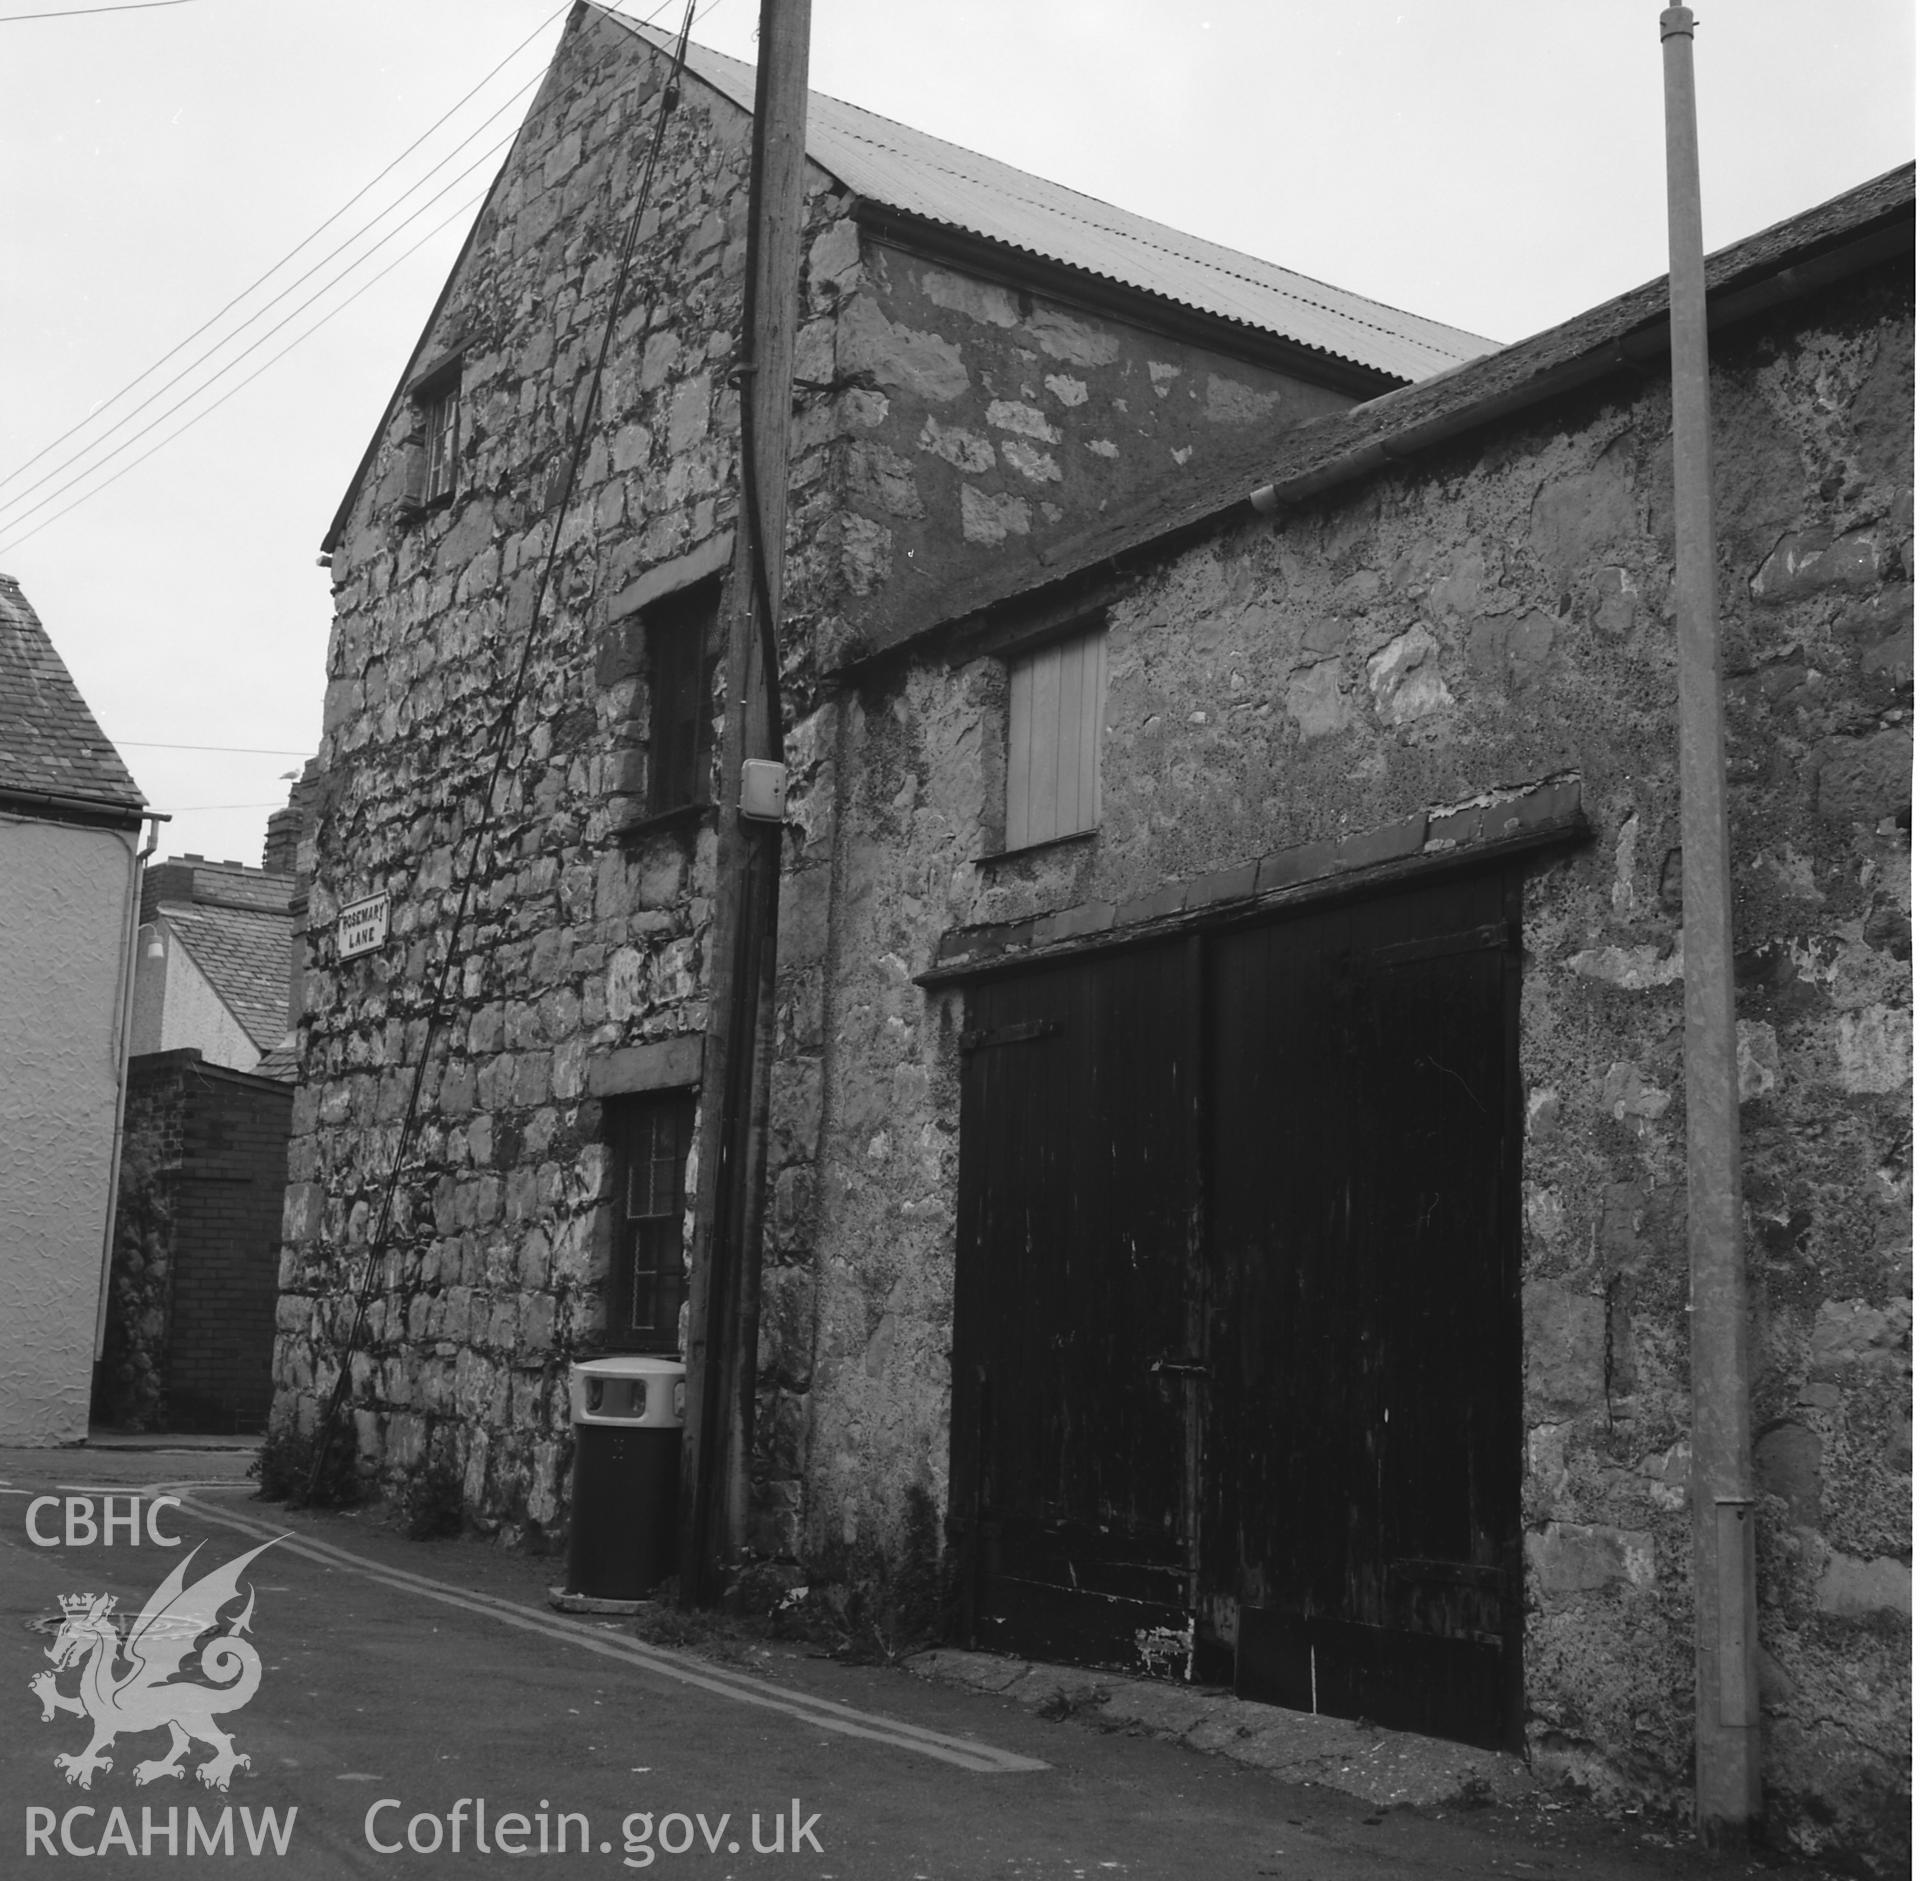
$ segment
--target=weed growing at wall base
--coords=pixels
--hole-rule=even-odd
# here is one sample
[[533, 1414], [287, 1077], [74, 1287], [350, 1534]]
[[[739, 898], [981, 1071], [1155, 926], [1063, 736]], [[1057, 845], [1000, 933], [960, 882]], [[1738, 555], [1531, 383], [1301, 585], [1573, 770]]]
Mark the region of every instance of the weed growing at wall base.
[[283, 1426], [269, 1432], [248, 1472], [259, 1481], [261, 1500], [287, 1502], [295, 1506], [346, 1508], [358, 1505], [363, 1499], [355, 1438], [349, 1425], [335, 1425], [323, 1465], [315, 1478], [314, 1466], [318, 1435]]

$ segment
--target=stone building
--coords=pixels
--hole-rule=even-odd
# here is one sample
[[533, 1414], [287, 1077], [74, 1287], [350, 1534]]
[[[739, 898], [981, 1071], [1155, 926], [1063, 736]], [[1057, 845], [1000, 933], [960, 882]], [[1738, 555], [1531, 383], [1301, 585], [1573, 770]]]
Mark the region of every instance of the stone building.
[[[458, 1010], [437, 1041], [420, 1134], [355, 1390], [362, 1455], [396, 1478], [427, 1468], [458, 1475], [475, 1518], [538, 1542], [563, 1522], [568, 1454], [566, 1359], [596, 1343], [673, 1343], [680, 1295], [680, 1185], [701, 1055], [714, 856], [711, 720], [719, 578], [731, 562], [739, 410], [727, 369], [739, 339], [752, 69], [696, 48], [667, 136], [532, 665], [530, 727], [504, 789], [504, 823], [459, 942]], [[1278, 431], [1475, 357], [1491, 343], [1167, 229], [832, 100], [812, 99], [804, 321], [799, 333], [784, 682], [795, 778], [777, 1235], [783, 1274], [772, 1307], [787, 1338], [813, 1243], [815, 1131], [826, 993], [821, 954], [842, 701], [823, 681], [831, 667], [975, 595], [1035, 577], [1113, 506], [1261, 462]], [[618, 16], [582, 5], [327, 536], [336, 595], [322, 751], [301, 788], [307, 953], [280, 1304], [279, 1416], [306, 1420], [331, 1383], [349, 1308], [341, 1295], [380, 1202], [420, 1040], [427, 970], [440, 956], [486, 779], [485, 742], [525, 631], [573, 417], [584, 396], [668, 62], [660, 46]], [[658, 1214], [615, 1241], [613, 1194], [655, 1161], [674, 1166]], [[777, 1550], [801, 1546], [800, 1463], [791, 1456], [767, 1491]], [[339, 909], [384, 894], [387, 944], [342, 960]], [[784, 1393], [767, 1427], [793, 1423]]]
[[[773, 1478], [790, 1445], [807, 1558], [844, 1561], [900, 1520], [901, 1486], [918, 1483], [944, 1512], [974, 1636], [1057, 1658], [1182, 1660], [1255, 1696], [1531, 1748], [1537, 1767], [1677, 1806], [1690, 1786], [1693, 1712], [1685, 1151], [1665, 282], [1518, 345], [1275, 439], [1258, 482], [1114, 514], [1041, 577], [990, 605], [929, 616], [841, 670], [831, 876], [816, 927], [830, 980], [819, 1083], [795, 1065], [787, 1109], [820, 1138], [810, 1260], [772, 1290]], [[1765, 1779], [1772, 1822], [1805, 1851], [1903, 1863], [1909, 1788], [1913, 171], [1909, 167], [1724, 252], [1710, 266], [1753, 1384]], [[994, 752], [1017, 742], [1006, 701], [1039, 649], [1099, 645], [1099, 793], [1047, 843], [1004, 848]]]
[[[1154, 228], [830, 101], [815, 100], [782, 674], [790, 732], [753, 1545], [807, 1573], [885, 1593], [944, 1572], [985, 1643], [1211, 1678], [1251, 1695], [1526, 1744], [1543, 1764], [1666, 1803], [1688, 1782], [1692, 1655], [1663, 282], [1504, 351]], [[530, 1543], [565, 1522], [565, 1360], [604, 1343], [672, 1343], [713, 886], [710, 698], [715, 583], [730, 564], [747, 73], [701, 54], [569, 516], [503, 828], [457, 946], [459, 1009], [427, 1061], [427, 1117], [401, 1190], [351, 1397], [362, 1459], [389, 1480], [457, 1476], [476, 1521]], [[1716, 377], [1742, 973], [1769, 1781], [1776, 1814], [1807, 1845], [1885, 1848], [1902, 1816], [1908, 1462], [1906, 769], [1911, 757], [1911, 173], [1904, 173], [1716, 258]], [[527, 621], [659, 52], [606, 14], [579, 11], [330, 535], [338, 615], [318, 784], [276, 1417], [308, 1424], [331, 1384], [477, 813], [484, 738]], [[384, 893], [385, 947], [341, 959], [340, 908]]]

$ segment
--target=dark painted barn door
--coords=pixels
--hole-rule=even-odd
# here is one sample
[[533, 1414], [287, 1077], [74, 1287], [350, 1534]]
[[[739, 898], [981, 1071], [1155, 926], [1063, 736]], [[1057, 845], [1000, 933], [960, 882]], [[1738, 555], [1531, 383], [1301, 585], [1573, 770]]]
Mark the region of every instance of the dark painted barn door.
[[962, 1174], [955, 1312], [954, 1501], [971, 1558], [972, 1636], [983, 1645], [1082, 1663], [1186, 1668], [1168, 1636], [1185, 1630], [1192, 1587], [1188, 1375], [1175, 1369], [1188, 1344], [1187, 1271], [1194, 1252], [1196, 988], [1194, 943], [1176, 943], [980, 986], [970, 994], [962, 1054]]
[[1481, 877], [982, 983], [970, 991], [963, 1066], [954, 1385], [953, 1509], [973, 1603], [966, 1631], [978, 1643], [1045, 1657], [1233, 1681], [1242, 1695], [1480, 1742], [1512, 1742], [1518, 1695], [1519, 1359], [1517, 1257], [1515, 888]]
[[1243, 1695], [1484, 1743], [1510, 1742], [1517, 1714], [1519, 1355], [1515, 1170], [1514, 927], [1503, 883], [1486, 878], [1363, 902], [1219, 939], [1211, 963], [1208, 1021], [1213, 1120], [1208, 1171], [1212, 1290], [1201, 1545], [1203, 1609], [1219, 1634], [1234, 1629], [1235, 1686]]

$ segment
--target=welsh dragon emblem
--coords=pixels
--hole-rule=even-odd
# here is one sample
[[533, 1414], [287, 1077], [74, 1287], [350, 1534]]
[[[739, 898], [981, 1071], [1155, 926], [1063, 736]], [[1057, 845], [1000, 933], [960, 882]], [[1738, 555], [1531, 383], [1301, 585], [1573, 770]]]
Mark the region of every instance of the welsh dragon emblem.
[[[195, 1767], [205, 1785], [225, 1792], [234, 1770], [251, 1764], [214, 1720], [245, 1705], [257, 1691], [261, 1675], [260, 1654], [244, 1636], [253, 1621], [254, 1597], [249, 1587], [245, 1609], [198, 1649], [199, 1669], [215, 1683], [203, 1684], [178, 1676], [200, 1640], [221, 1626], [220, 1611], [239, 1598], [241, 1572], [274, 1541], [268, 1541], [187, 1585], [197, 1546], [175, 1565], [122, 1636], [112, 1594], [62, 1596], [63, 1621], [47, 1655], [56, 1668], [28, 1681], [43, 1706], [41, 1722], [52, 1721], [59, 1711], [92, 1718], [93, 1738], [80, 1754], [58, 1754], [54, 1761], [71, 1782], [90, 1789], [95, 1772], [113, 1768], [106, 1751], [120, 1734], [168, 1729], [172, 1741], [167, 1756], [142, 1761], [133, 1768], [134, 1783], [142, 1786], [162, 1776], [184, 1777], [183, 1760], [194, 1740], [213, 1747], [213, 1756]], [[69, 1697], [57, 1688], [57, 1674], [76, 1663], [81, 1666], [78, 1696]]]

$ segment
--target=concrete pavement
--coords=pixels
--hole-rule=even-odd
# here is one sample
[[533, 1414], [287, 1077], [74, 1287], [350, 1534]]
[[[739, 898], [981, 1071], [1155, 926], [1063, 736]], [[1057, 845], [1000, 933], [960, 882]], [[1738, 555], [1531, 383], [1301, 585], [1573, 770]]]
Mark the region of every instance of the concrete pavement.
[[[59, 1873], [76, 1860], [195, 1876], [266, 1867], [286, 1876], [686, 1873], [894, 1881], [1057, 1876], [1062, 1881], [1184, 1881], [1184, 1877], [1578, 1876], [1600, 1881], [1709, 1872], [1691, 1853], [1600, 1831], [1571, 1835], [1566, 1812], [1393, 1807], [1213, 1755], [1153, 1733], [1130, 1699], [1048, 1710], [981, 1686], [912, 1678], [897, 1668], [845, 1666], [793, 1645], [738, 1641], [729, 1660], [643, 1643], [628, 1625], [554, 1614], [544, 1600], [555, 1566], [466, 1542], [410, 1543], [371, 1517], [292, 1512], [253, 1500], [244, 1451], [145, 1446], [0, 1456], [0, 1717], [0, 1873]], [[195, 1774], [221, 1760], [197, 1740], [169, 1771], [168, 1709], [192, 1732], [196, 1717], [94, 1643], [62, 1597], [115, 1595], [118, 1618], [135, 1615], [197, 1544], [182, 1587], [265, 1543], [222, 1610], [227, 1676], [257, 1648], [258, 1690], [215, 1719], [240, 1757], [222, 1791]], [[82, 1758], [95, 1719], [118, 1703], [128, 1719], [96, 1770]], [[45, 1723], [32, 1681], [50, 1672], [63, 1708]], [[63, 1623], [86, 1663], [49, 1668]], [[173, 1684], [218, 1684], [216, 1653]], [[1070, 1722], [1105, 1711], [1107, 1730]]]
[[1313, 1715], [1238, 1699], [1228, 1693], [1169, 1682], [1123, 1677], [979, 1652], [941, 1648], [917, 1654], [906, 1663], [919, 1675], [1003, 1696], [1044, 1717], [1074, 1717], [1094, 1728], [1156, 1736], [1257, 1768], [1284, 1781], [1334, 1790], [1379, 1807], [1522, 1801], [1535, 1789], [1532, 1774], [1521, 1757], [1324, 1715]]

